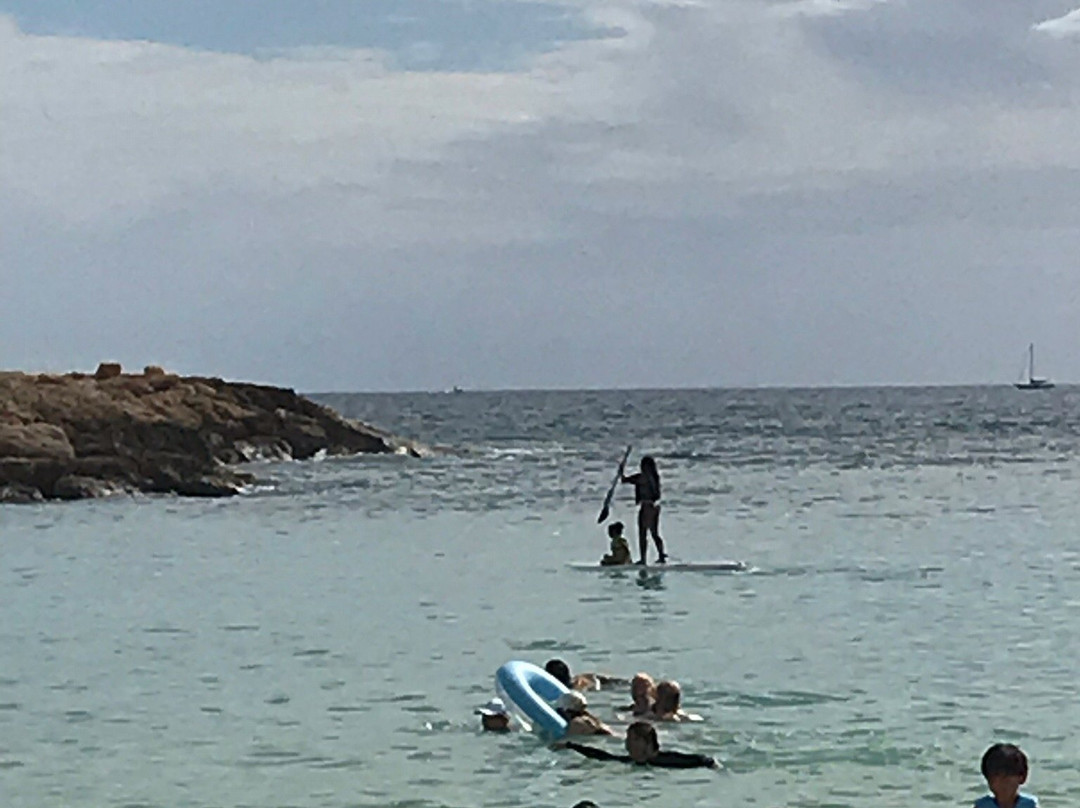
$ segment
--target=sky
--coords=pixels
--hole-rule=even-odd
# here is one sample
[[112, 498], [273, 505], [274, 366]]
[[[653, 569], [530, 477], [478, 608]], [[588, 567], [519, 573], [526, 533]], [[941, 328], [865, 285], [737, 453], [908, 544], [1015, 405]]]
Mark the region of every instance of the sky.
[[1039, 375], [1080, 382], [1080, 0], [184, 0], [0, 0], [0, 368], [34, 371], [93, 370], [100, 360], [277, 384], [306, 391], [959, 384], [1010, 384], [1035, 341]]

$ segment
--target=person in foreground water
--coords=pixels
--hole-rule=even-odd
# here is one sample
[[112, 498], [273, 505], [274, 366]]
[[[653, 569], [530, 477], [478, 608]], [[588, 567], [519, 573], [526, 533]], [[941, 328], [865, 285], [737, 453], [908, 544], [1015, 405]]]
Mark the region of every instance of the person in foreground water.
[[622, 521], [615, 521], [608, 526], [608, 535], [610, 539], [610, 552], [602, 557], [599, 563], [603, 566], [615, 566], [632, 564], [631, 551], [627, 540], [623, 534], [624, 526]]
[[637, 563], [642, 565], [646, 564], [648, 534], [651, 533], [658, 552], [658, 562], [664, 564], [667, 560], [664, 544], [659, 532], [661, 487], [659, 473], [653, 456], [646, 455], [641, 458], [639, 472], [629, 476], [623, 475], [622, 482], [635, 485], [635, 503], [639, 505], [638, 524], [640, 558]]
[[556, 745], [571, 749], [587, 757], [598, 760], [618, 761], [637, 765], [667, 768], [721, 768], [713, 757], [701, 754], [661, 750], [655, 726], [645, 721], [636, 721], [627, 728], [625, 741], [626, 755], [614, 754], [605, 750], [569, 741], [563, 741]]
[[1037, 808], [1037, 799], [1033, 796], [1020, 794], [1019, 789], [1027, 780], [1028, 772], [1028, 759], [1020, 748], [1012, 744], [996, 743], [984, 753], [981, 763], [981, 771], [986, 780], [991, 793], [977, 800], [974, 804], [974, 808]]

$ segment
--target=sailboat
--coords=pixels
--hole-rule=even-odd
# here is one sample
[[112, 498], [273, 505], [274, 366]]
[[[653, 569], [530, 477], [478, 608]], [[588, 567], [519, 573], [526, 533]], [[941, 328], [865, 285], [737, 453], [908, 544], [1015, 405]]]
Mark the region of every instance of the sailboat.
[[1028, 360], [1025, 367], [1026, 373], [1026, 379], [1024, 379], [1022, 374], [1021, 380], [1015, 383], [1015, 388], [1023, 390], [1030, 390], [1049, 389], [1054, 387], [1054, 383], [1046, 378], [1035, 377], [1034, 344], [1030, 342], [1028, 353]]

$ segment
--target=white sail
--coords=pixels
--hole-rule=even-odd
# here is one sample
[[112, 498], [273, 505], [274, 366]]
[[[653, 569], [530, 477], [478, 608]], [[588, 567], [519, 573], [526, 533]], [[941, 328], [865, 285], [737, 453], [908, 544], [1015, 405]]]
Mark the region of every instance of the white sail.
[[1016, 383], [1015, 387], [1026, 390], [1035, 389], [1048, 389], [1054, 386], [1053, 382], [1046, 378], [1040, 378], [1035, 375], [1035, 366], [1034, 343], [1029, 343], [1028, 355], [1024, 370], [1021, 374], [1021, 380]]

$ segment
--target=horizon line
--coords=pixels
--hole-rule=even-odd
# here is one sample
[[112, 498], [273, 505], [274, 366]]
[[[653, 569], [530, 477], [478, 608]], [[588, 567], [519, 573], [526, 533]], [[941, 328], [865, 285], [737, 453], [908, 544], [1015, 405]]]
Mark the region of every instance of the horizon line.
[[[483, 393], [541, 393], [550, 392], [573, 393], [601, 392], [691, 392], [727, 391], [732, 392], [765, 390], [776, 391], [876, 390], [899, 389], [941, 389], [1004, 388], [1015, 389], [1013, 382], [972, 382], [968, 383], [848, 383], [791, 385], [775, 384], [716, 386], [673, 386], [641, 387], [637, 386], [587, 387], [488, 387], [437, 389], [404, 389], [310, 390], [302, 391], [304, 395], [392, 395], [397, 394], [450, 396]], [[1049, 393], [1054, 389], [1075, 387], [1077, 383], [1053, 381], [1054, 388], [1030, 391], [1020, 390], [1016, 392], [1042, 392]]]

